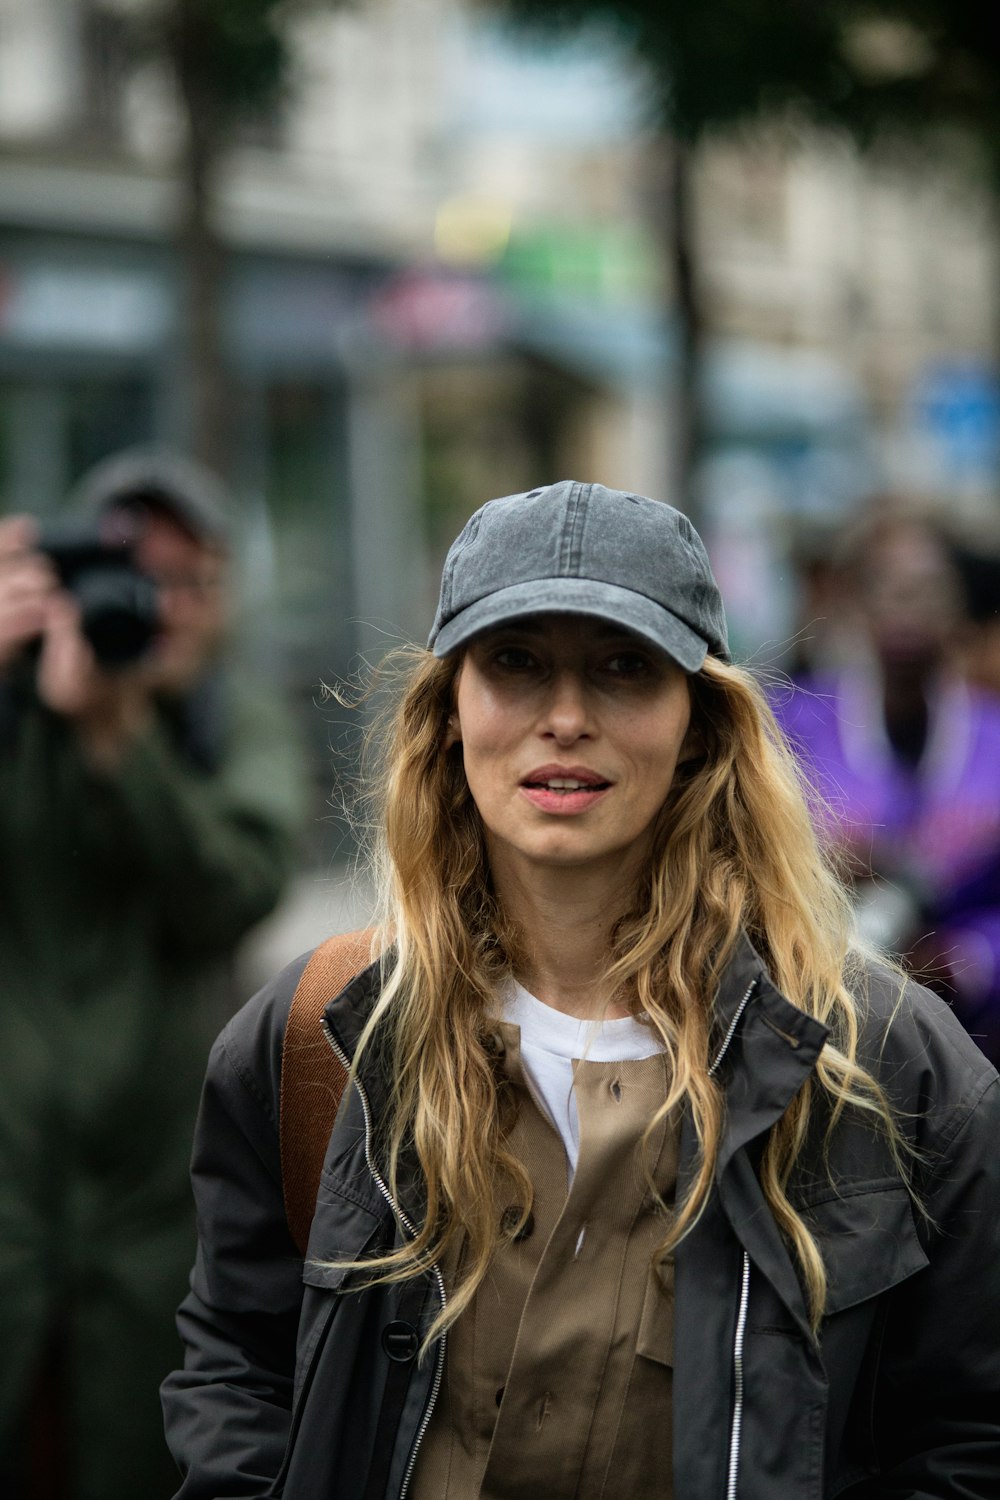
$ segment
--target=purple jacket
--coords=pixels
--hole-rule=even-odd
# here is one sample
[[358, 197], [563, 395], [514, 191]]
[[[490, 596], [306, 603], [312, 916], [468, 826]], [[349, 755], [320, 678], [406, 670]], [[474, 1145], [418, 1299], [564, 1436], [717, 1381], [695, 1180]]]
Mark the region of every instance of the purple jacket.
[[930, 947], [948, 961], [957, 988], [952, 1001], [960, 1018], [994, 1062], [1000, 1055], [1000, 699], [972, 690], [958, 679], [943, 682], [931, 702], [928, 744], [915, 770], [896, 758], [885, 732], [877, 679], [864, 669], [851, 669], [836, 675], [806, 680], [774, 702], [775, 711], [817, 795], [817, 817], [838, 842], [847, 843], [896, 889], [912, 897], [915, 928], [906, 935], [910, 940], [926, 935]]

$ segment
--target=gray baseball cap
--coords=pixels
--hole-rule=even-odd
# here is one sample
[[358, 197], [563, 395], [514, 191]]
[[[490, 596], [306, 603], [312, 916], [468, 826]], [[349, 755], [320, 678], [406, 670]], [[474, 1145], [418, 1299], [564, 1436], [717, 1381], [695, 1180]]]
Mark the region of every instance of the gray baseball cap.
[[708, 652], [728, 660], [727, 628], [722, 601], [704, 546], [688, 518], [668, 504], [630, 493], [567, 480], [488, 502], [475, 512], [450, 548], [444, 565], [438, 609], [427, 646], [443, 658], [479, 633], [523, 616], [553, 612], [588, 615], [625, 627], [661, 649], [690, 674], [700, 669]]
[[70, 507], [98, 514], [148, 504], [160, 507], [171, 515], [198, 540], [223, 551], [228, 550], [231, 528], [230, 501], [224, 488], [214, 474], [182, 453], [166, 447], [153, 445], [133, 447], [117, 453], [99, 463], [85, 475], [69, 499]]

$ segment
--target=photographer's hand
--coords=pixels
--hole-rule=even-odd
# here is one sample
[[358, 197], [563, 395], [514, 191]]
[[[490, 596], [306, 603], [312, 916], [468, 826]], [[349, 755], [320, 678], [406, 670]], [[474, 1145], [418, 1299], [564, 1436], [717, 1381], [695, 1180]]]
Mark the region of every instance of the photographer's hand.
[[102, 670], [80, 629], [78, 604], [70, 594], [60, 590], [49, 600], [35, 687], [39, 697], [49, 708], [72, 722], [85, 757], [94, 768], [112, 770], [151, 721], [153, 711], [152, 692], [148, 676], [140, 665], [111, 674]]
[[34, 549], [38, 528], [29, 516], [15, 516], [0, 520], [0, 674], [6, 673], [32, 640], [40, 641], [35, 680], [38, 699], [52, 711], [72, 722], [85, 758], [94, 766], [110, 770], [117, 764], [133, 741], [141, 734], [152, 716], [152, 685], [141, 667], [112, 674], [102, 671], [79, 627], [79, 612], [74, 596], [59, 586], [57, 575], [45, 555]]
[[38, 532], [34, 522], [28, 516], [14, 516], [0, 520], [0, 674], [5, 673], [30, 641], [40, 636], [45, 629], [51, 600], [58, 591], [58, 580], [48, 560], [32, 548]]

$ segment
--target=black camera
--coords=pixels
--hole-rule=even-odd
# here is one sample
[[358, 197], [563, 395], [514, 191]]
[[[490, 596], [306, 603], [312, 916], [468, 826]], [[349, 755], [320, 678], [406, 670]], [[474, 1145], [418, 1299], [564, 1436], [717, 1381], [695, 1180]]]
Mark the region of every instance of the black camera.
[[61, 585], [73, 594], [80, 608], [82, 633], [89, 642], [100, 665], [109, 670], [124, 667], [140, 659], [147, 652], [160, 628], [159, 600], [155, 584], [134, 562], [132, 537], [116, 525], [108, 532], [98, 523], [65, 522], [44, 528], [36, 545], [50, 560], [58, 575]]

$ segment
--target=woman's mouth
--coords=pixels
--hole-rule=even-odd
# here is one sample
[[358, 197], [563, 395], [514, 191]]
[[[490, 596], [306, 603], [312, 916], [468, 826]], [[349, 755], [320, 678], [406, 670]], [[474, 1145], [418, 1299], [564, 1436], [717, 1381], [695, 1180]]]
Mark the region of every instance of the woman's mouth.
[[533, 806], [546, 813], [569, 814], [581, 812], [595, 805], [611, 789], [612, 783], [589, 769], [569, 769], [542, 767], [529, 773], [521, 782], [521, 790]]

